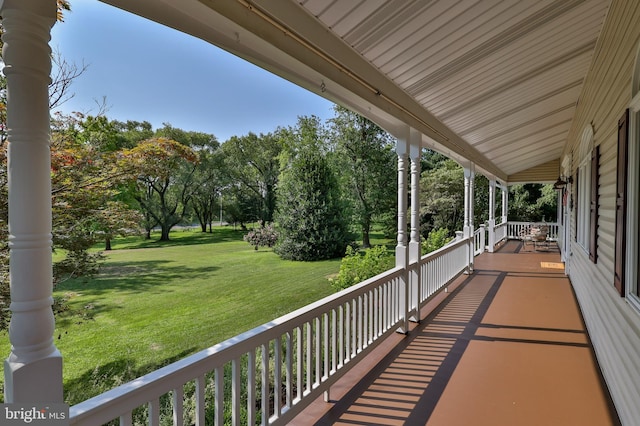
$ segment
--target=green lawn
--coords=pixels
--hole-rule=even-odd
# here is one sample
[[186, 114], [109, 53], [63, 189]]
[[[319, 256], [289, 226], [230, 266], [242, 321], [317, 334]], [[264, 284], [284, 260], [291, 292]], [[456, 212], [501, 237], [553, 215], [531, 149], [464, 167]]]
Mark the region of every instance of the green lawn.
[[[332, 293], [326, 277], [339, 271], [340, 260], [312, 262], [293, 262], [280, 260], [271, 250], [263, 249], [256, 251], [242, 240], [242, 233], [231, 228], [217, 228], [212, 235], [197, 231], [172, 233], [170, 242], [144, 241], [140, 238], [116, 239], [99, 275], [91, 279], [67, 281], [56, 288], [54, 296], [67, 296], [70, 310], [57, 317], [55, 341], [64, 358], [65, 400], [74, 404], [152, 370], [266, 322]], [[11, 350], [5, 333], [0, 336], [0, 345], [4, 358]]]

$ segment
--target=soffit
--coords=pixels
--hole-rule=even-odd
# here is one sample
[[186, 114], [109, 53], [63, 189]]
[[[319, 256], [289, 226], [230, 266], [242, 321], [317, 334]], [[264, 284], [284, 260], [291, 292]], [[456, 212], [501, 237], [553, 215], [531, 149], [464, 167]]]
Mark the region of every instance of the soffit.
[[378, 1], [302, 0], [302, 6], [427, 110], [506, 174], [512, 175], [559, 158], [567, 137], [585, 76], [589, 69], [596, 42], [609, 4], [609, 0], [494, 0]]

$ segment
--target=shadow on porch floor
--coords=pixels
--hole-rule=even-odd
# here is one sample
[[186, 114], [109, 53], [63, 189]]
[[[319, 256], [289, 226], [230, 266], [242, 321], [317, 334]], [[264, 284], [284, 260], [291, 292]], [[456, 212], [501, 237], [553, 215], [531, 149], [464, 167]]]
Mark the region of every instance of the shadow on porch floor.
[[523, 251], [521, 242], [509, 241], [495, 254], [486, 253], [476, 258], [474, 275], [460, 277], [450, 288], [451, 294], [442, 302], [446, 294], [422, 310], [422, 322], [414, 327], [409, 334], [392, 336], [331, 389], [331, 401], [326, 403], [320, 398], [290, 424], [307, 425], [458, 425], [546, 425], [617, 425], [619, 421], [602, 380], [569, 280], [566, 276], [556, 247], [536, 252]]

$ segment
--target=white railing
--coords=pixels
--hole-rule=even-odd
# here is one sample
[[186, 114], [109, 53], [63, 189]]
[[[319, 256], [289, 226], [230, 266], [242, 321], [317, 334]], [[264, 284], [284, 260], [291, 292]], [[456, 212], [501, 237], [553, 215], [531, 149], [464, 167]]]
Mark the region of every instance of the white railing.
[[396, 330], [405, 316], [401, 310], [404, 288], [403, 269], [396, 268], [228, 340], [72, 407], [70, 414], [71, 425], [97, 425], [119, 418], [121, 426], [131, 424], [134, 413], [152, 425], [159, 424], [162, 409], [164, 416], [173, 417], [173, 425], [183, 425], [186, 388], [195, 389], [189, 403], [195, 406], [193, 418], [189, 418], [187, 422], [203, 425], [205, 416], [213, 418], [215, 424], [283, 424], [290, 420], [303, 408], [315, 399], [385, 337]]
[[[469, 267], [468, 256], [470, 239], [463, 239], [447, 245], [422, 257], [420, 263], [420, 274], [421, 278], [419, 292], [420, 308], [433, 296], [448, 285]], [[416, 308], [415, 298], [411, 302], [412, 309]]]
[[508, 224], [507, 234], [507, 238], [512, 239], [518, 239], [520, 236], [522, 231], [531, 226], [547, 225], [549, 229], [548, 240], [553, 241], [557, 241], [558, 237], [559, 227], [559, 223], [539, 222], [514, 222], [510, 221], [506, 224]]
[[474, 256], [478, 256], [484, 252], [486, 247], [486, 229], [485, 225], [480, 225], [478, 229], [475, 230], [474, 235]]
[[[469, 267], [468, 255], [472, 239], [467, 238], [455, 242], [425, 256], [408, 270], [398, 267], [300, 309], [74, 406], [70, 410], [70, 425], [97, 425], [119, 419], [121, 426], [140, 422], [157, 425], [163, 417], [172, 418], [174, 425], [193, 424], [204, 425], [207, 417], [207, 424], [285, 424], [324, 392], [327, 399], [330, 387], [363, 357], [388, 336], [406, 324], [411, 309], [415, 311], [417, 299], [420, 306]], [[421, 278], [418, 285], [409, 279], [410, 271], [417, 271], [418, 265]]]
[[494, 227], [494, 240], [496, 244], [497, 244], [503, 240], [507, 239], [508, 235], [507, 228], [508, 228], [508, 224], [509, 223], [505, 222]]

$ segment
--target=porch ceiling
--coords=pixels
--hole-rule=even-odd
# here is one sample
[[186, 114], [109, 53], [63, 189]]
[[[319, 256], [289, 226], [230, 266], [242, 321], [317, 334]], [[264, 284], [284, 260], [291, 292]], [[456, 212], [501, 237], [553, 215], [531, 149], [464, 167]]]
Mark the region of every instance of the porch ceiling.
[[610, 0], [356, 0], [350, 1], [330, 0], [184, 0], [179, 3], [167, 0], [103, 0], [109, 3], [206, 40], [333, 101], [349, 107], [368, 117], [398, 137], [403, 135], [403, 125], [407, 124], [423, 132], [423, 145], [438, 150], [462, 163], [473, 161], [482, 172], [502, 180], [525, 172], [534, 181], [551, 181], [559, 175], [543, 165], [557, 162], [563, 148]]

